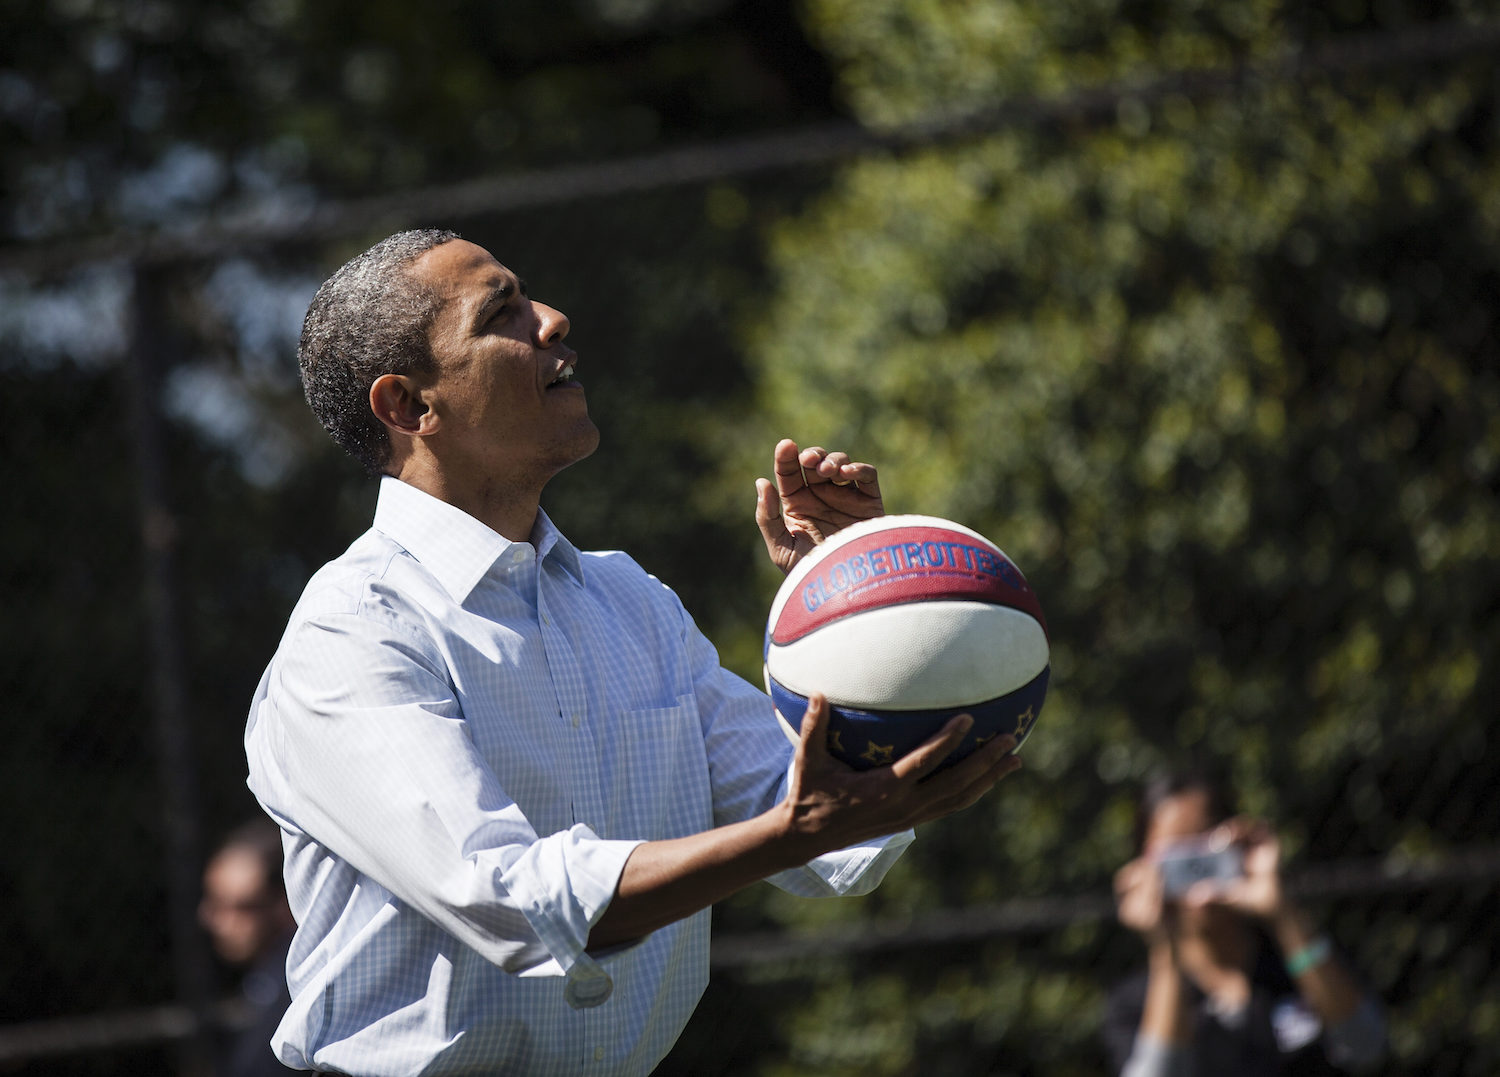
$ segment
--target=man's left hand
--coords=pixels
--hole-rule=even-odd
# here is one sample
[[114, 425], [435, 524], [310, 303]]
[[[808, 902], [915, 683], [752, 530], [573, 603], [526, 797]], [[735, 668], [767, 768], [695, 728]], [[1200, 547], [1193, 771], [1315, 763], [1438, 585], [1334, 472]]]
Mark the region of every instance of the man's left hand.
[[885, 515], [875, 466], [851, 461], [845, 453], [814, 447], [800, 450], [795, 442], [784, 438], [774, 450], [774, 480], [757, 479], [756, 519], [772, 561], [784, 574], [817, 545], [852, 523]]

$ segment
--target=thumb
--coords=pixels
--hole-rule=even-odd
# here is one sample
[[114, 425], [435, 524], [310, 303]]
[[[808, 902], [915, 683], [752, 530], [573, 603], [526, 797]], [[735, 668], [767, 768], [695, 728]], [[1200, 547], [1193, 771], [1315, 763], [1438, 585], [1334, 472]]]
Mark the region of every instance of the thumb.
[[756, 495], [755, 520], [769, 551], [774, 555], [775, 551], [784, 544], [789, 533], [782, 516], [779, 495], [773, 483], [765, 478], [756, 478]]
[[756, 494], [756, 505], [755, 516], [763, 531], [767, 523], [773, 520], [779, 523], [781, 518], [779, 497], [772, 482], [766, 478], [760, 477], [755, 480]]
[[795, 753], [796, 759], [803, 769], [817, 770], [826, 767], [831, 758], [828, 752], [827, 742], [830, 711], [826, 698], [821, 692], [812, 692], [809, 697], [807, 707], [801, 719], [799, 730], [799, 743]]

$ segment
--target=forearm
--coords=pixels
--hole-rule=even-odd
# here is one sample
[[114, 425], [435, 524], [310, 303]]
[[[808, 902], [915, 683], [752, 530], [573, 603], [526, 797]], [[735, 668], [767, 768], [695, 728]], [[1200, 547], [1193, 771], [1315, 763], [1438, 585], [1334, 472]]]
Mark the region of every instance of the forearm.
[[1148, 978], [1141, 1018], [1128, 1056], [1120, 1072], [1120, 1077], [1190, 1077], [1192, 1070], [1191, 1045], [1194, 1019], [1184, 978], [1178, 965], [1174, 946], [1169, 938], [1161, 937], [1148, 943]]
[[614, 896], [589, 934], [589, 950], [597, 950], [631, 941], [687, 917], [775, 873], [796, 867], [824, 850], [804, 847], [789, 833], [784, 821], [784, 805], [748, 820], [681, 838], [647, 842], [637, 846], [625, 863]]
[[1328, 1025], [1337, 1025], [1349, 1019], [1359, 1008], [1363, 998], [1362, 990], [1339, 959], [1328, 951], [1328, 940], [1314, 929], [1310, 920], [1301, 910], [1287, 903], [1271, 920], [1270, 925], [1284, 958], [1295, 966], [1289, 969], [1299, 992]]
[[1175, 951], [1170, 940], [1152, 943], [1149, 951], [1147, 991], [1138, 1035], [1169, 1047], [1186, 1047], [1192, 1040], [1194, 1018], [1184, 977], [1177, 963]]
[[931, 773], [967, 732], [973, 720], [965, 715], [949, 721], [942, 731], [890, 766], [855, 772], [831, 759], [826, 753], [827, 699], [814, 692], [803, 724], [784, 800], [755, 817], [685, 837], [637, 845], [623, 867], [612, 899], [589, 933], [589, 949], [622, 944], [692, 914], [756, 882], [830, 852], [914, 828], [969, 806], [1021, 763], [1010, 754], [1016, 742], [1012, 735], [998, 737], [942, 773]]

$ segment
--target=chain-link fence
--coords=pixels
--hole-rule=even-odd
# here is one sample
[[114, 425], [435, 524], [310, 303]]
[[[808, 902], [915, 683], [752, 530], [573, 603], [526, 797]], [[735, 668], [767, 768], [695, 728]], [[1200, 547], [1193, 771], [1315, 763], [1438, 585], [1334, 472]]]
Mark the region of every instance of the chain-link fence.
[[[754, 379], [737, 339], [744, 308], [725, 298], [766, 284], [761, 239], [774, 222], [806, 210], [835, 179], [839, 162], [925, 149], [1027, 124], [1115, 124], [1123, 99], [1240, 93], [1248, 74], [1243, 71], [1042, 103], [877, 135], [851, 126], [780, 134], [632, 162], [501, 179], [400, 198], [203, 221], [174, 233], [5, 252], [7, 377], [23, 396], [9, 425], [13, 475], [5, 644], [11, 739], [0, 784], [10, 801], [3, 920], [12, 951], [0, 981], [0, 1070], [41, 1074], [203, 1072], [205, 1030], [235, 1020], [219, 1002], [228, 973], [215, 968], [195, 920], [200, 872], [209, 843], [256, 808], [245, 789], [239, 741], [245, 704], [298, 591], [310, 572], [366, 526], [374, 491], [325, 445], [297, 397], [293, 352], [301, 308], [330, 263], [394, 227], [442, 218], [496, 248], [575, 318], [574, 336], [588, 348], [606, 441], [646, 440], [662, 453], [686, 448], [749, 397]], [[1086, 885], [795, 929], [749, 906], [720, 918], [712, 987], [662, 1073], [859, 1072], [858, 1041], [913, 1073], [1101, 1073], [1092, 1001], [1140, 959], [1139, 944], [1114, 924], [1107, 876], [1096, 870]], [[1476, 1075], [1500, 1070], [1495, 764], [1487, 736], [1492, 712], [1466, 704], [1441, 728], [1376, 740], [1312, 788], [1279, 790], [1303, 850], [1290, 879], [1388, 1007], [1394, 1073]], [[582, 546], [626, 545], [675, 585], [709, 628], [754, 623], [761, 600], [748, 550], [727, 538], [742, 522], [706, 523], [697, 538], [726, 550], [711, 573], [682, 562], [656, 516], [716, 475], [711, 461], [688, 459], [666, 477], [623, 452], [560, 482], [556, 514]], [[1323, 65], [1425, 64], [1492, 48], [1497, 34], [1475, 30], [1325, 57]], [[798, 1025], [799, 1001], [853, 986], [869, 993], [849, 1026], [821, 1036]], [[950, 997], [966, 1012], [916, 1018], [879, 1012], [882, 986], [893, 974], [904, 984], [904, 1003]], [[1463, 626], [1486, 665], [1493, 660], [1499, 604], [1492, 593], [1477, 604], [1489, 621]], [[740, 661], [747, 647], [726, 637], [725, 655]], [[1292, 78], [1294, 66], [1249, 75]], [[1480, 691], [1494, 674], [1469, 670]]]

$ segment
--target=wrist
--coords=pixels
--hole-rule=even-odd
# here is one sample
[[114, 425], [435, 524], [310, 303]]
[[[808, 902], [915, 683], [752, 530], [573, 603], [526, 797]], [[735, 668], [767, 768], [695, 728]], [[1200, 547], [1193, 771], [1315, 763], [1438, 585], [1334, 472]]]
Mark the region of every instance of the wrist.
[[1148, 945], [1147, 956], [1148, 964], [1153, 970], [1166, 969], [1175, 969], [1177, 965], [1177, 952], [1176, 947], [1169, 935], [1164, 932], [1157, 936], [1150, 937], [1147, 941]]
[[764, 847], [766, 854], [776, 866], [775, 871], [787, 870], [800, 867], [819, 856], [841, 846], [829, 844], [829, 839], [823, 828], [806, 813], [800, 811], [788, 798], [757, 818], [766, 824]]
[[1266, 917], [1266, 923], [1280, 946], [1283, 953], [1290, 953], [1307, 945], [1317, 933], [1310, 919], [1299, 909], [1289, 903], [1283, 902]]
[[1286, 955], [1285, 960], [1286, 971], [1293, 980], [1297, 980], [1309, 972], [1325, 963], [1332, 955], [1332, 941], [1324, 934], [1316, 934], [1304, 947]]

